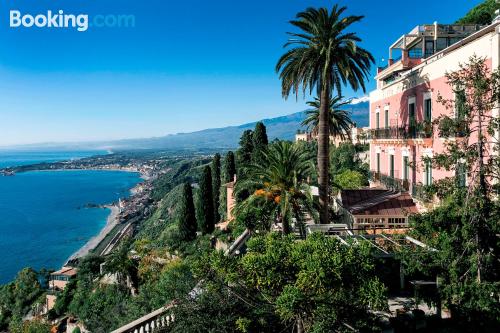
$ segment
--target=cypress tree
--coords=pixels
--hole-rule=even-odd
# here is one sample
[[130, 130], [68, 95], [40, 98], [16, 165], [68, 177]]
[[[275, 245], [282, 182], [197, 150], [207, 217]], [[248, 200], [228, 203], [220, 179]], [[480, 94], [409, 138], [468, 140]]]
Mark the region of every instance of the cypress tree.
[[238, 163], [241, 165], [245, 165], [251, 162], [252, 154], [254, 150], [253, 131], [251, 130], [247, 130], [245, 131], [244, 131], [239, 141], [240, 147], [238, 151]]
[[260, 148], [264, 147], [268, 145], [268, 139], [266, 127], [262, 122], [257, 122], [253, 133], [253, 137], [254, 147], [259, 148]]
[[212, 163], [212, 188], [214, 207], [214, 223], [219, 223], [221, 217], [219, 213], [220, 199], [221, 175], [221, 156], [217, 153], [214, 157]]
[[230, 150], [226, 155], [224, 163], [224, 172], [223, 176], [225, 182], [230, 182], [234, 180], [234, 177], [236, 173], [236, 169], [234, 153]]
[[260, 158], [260, 155], [265, 148], [267, 147], [268, 143], [267, 131], [265, 125], [261, 122], [257, 122], [255, 129], [253, 133], [252, 138], [254, 148], [252, 154], [252, 159], [254, 162], [258, 162]]
[[210, 166], [206, 166], [203, 170], [201, 178], [199, 184], [199, 215], [198, 219], [199, 227], [203, 234], [207, 234], [213, 232], [214, 228], [214, 212], [212, 184], [211, 170]]
[[186, 241], [190, 241], [196, 239], [197, 224], [194, 205], [192, 189], [190, 183], [183, 183], [182, 195], [180, 201], [179, 207], [177, 212], [179, 221], [179, 232], [182, 239]]

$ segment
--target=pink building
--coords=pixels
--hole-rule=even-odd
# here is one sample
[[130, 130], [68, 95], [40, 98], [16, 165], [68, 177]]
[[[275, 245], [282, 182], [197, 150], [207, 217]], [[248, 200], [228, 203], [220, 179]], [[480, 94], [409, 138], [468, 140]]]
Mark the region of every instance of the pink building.
[[[460, 98], [460, 94], [455, 92], [447, 85], [445, 76], [446, 72], [457, 70], [460, 63], [464, 63], [473, 55], [484, 57], [491, 68], [498, 68], [500, 53], [500, 19], [486, 27], [472, 25], [445, 25], [437, 24], [416, 26], [413, 30], [399, 38], [389, 49], [390, 58], [387, 67], [378, 69], [376, 77], [378, 88], [370, 93], [370, 167], [372, 175], [371, 186], [380, 186], [411, 192], [413, 199], [418, 199], [423, 186], [432, 184], [435, 180], [454, 175], [454, 171], [446, 171], [434, 168], [430, 163], [424, 163], [423, 158], [443, 151], [445, 141], [456, 139], [440, 137], [437, 129], [432, 126], [431, 121], [443, 114], [457, 117], [458, 113], [447, 109], [437, 101], [438, 94], [449, 99]], [[395, 52], [402, 54], [398, 60], [393, 58]]]

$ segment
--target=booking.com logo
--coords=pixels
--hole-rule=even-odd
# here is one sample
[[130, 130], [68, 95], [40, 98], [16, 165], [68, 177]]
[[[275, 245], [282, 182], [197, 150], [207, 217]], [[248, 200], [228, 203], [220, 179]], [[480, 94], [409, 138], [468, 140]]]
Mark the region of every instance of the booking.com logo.
[[131, 28], [135, 27], [135, 15], [116, 15], [112, 14], [106, 15], [97, 15], [90, 17], [86, 14], [80, 14], [76, 15], [72, 14], [67, 14], [62, 10], [55, 12], [48, 10], [47, 13], [34, 15], [30, 14], [24, 14], [17, 10], [10, 10], [10, 28], [41, 28], [64, 29], [75, 29], [80, 32], [88, 31], [88, 29], [92, 27], [99, 28]]

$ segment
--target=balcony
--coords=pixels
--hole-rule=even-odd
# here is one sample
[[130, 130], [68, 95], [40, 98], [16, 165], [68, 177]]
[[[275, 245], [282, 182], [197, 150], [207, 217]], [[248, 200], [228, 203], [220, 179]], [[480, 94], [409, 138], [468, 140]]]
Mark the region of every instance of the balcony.
[[414, 125], [405, 125], [397, 127], [391, 127], [375, 129], [370, 129], [370, 135], [371, 139], [393, 139], [400, 140], [417, 139], [421, 139], [432, 138], [433, 132], [433, 124], [427, 121]]
[[393, 173], [388, 175], [378, 172], [372, 170], [370, 173], [370, 180], [376, 183], [379, 183], [386, 188], [402, 192], [409, 191], [410, 184], [408, 180], [404, 180], [399, 178], [399, 171], [394, 169]]
[[412, 197], [416, 199], [425, 203], [429, 203], [433, 201], [435, 193], [434, 187], [431, 185], [424, 185], [420, 183], [416, 184], [412, 184]]

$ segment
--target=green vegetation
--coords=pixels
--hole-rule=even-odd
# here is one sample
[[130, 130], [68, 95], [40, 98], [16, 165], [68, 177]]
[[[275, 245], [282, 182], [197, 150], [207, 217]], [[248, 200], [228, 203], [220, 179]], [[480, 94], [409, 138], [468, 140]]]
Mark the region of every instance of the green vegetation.
[[174, 332], [197, 332], [202, 326], [207, 328], [201, 331], [234, 332], [268, 332], [272, 331], [325, 332], [343, 331], [346, 324], [373, 329], [373, 319], [367, 309], [382, 309], [386, 306], [384, 286], [374, 276], [374, 263], [368, 248], [362, 246], [345, 247], [337, 240], [317, 234], [297, 243], [291, 235], [286, 237], [275, 233], [270, 233], [265, 236], [256, 237], [249, 241], [247, 254], [242, 257], [227, 257], [218, 252], [214, 252], [198, 261], [195, 275], [204, 280], [202, 295], [194, 299], [185, 297], [174, 310], [175, 315]]
[[36, 306], [44, 301], [44, 291], [39, 281], [40, 277], [38, 273], [29, 268], [25, 268], [18, 273], [14, 281], [10, 283], [0, 287], [0, 331], [9, 328], [13, 330], [17, 328], [20, 333], [24, 329], [21, 320], [26, 315]]
[[252, 130], [245, 130], [242, 135], [239, 143], [240, 147], [237, 152], [237, 161], [238, 169], [241, 169], [241, 167], [246, 165], [251, 162], [253, 151], [254, 151], [253, 132]]
[[334, 189], [334, 193], [341, 189], [357, 189], [368, 185], [368, 180], [369, 166], [361, 161], [359, 160], [359, 147], [348, 142], [340, 144], [338, 147], [332, 147], [330, 158], [330, 172]]
[[214, 202], [213, 201], [214, 213], [214, 223], [216, 224], [221, 221], [221, 217], [219, 213], [220, 199], [221, 175], [221, 157], [219, 153], [214, 156], [211, 167], [212, 173], [212, 190]]
[[243, 216], [247, 227], [253, 228], [256, 224], [268, 231], [273, 221], [280, 221], [285, 234], [290, 232], [292, 218], [296, 218], [298, 222], [303, 221], [308, 213], [314, 217], [313, 201], [307, 181], [307, 177], [312, 173], [313, 167], [306, 152], [299, 146], [288, 142], [281, 141], [269, 145], [266, 149], [261, 151], [261, 158], [259, 162], [250, 164], [245, 170], [245, 176], [237, 181], [237, 192], [245, 191], [252, 194], [241, 203], [237, 209]]
[[255, 129], [252, 134], [253, 146], [252, 160], [253, 162], [257, 162], [259, 161], [261, 157], [260, 153], [265, 149], [268, 144], [268, 140], [267, 133], [265, 125], [261, 122], [257, 122]]
[[457, 24], [474, 24], [487, 25], [491, 24], [495, 16], [495, 11], [500, 8], [500, 3], [495, 0], [485, 0], [485, 1], [476, 6], [472, 9], [462, 18], [456, 21]]
[[345, 170], [336, 176], [334, 181], [336, 186], [337, 186], [341, 189], [359, 189], [366, 186], [367, 180], [365, 176], [361, 173], [357, 171], [349, 170]]
[[203, 166], [211, 161], [205, 158], [190, 158], [177, 158], [170, 160], [165, 163], [164, 168], [169, 171], [157, 179], [154, 183], [154, 188], [152, 194], [152, 198], [157, 201], [162, 199], [175, 187], [185, 182], [193, 183], [198, 177], [197, 167]]
[[32, 321], [27, 321], [22, 323], [20, 322], [15, 324], [10, 327], [10, 332], [15, 333], [49, 333], [51, 328], [49, 324], [44, 322], [40, 320], [34, 320]]
[[183, 186], [183, 192], [181, 196], [177, 214], [180, 238], [185, 241], [191, 241], [196, 238], [197, 224], [191, 184], [185, 183]]
[[330, 11], [326, 8], [309, 8], [297, 14], [296, 20], [289, 22], [301, 31], [290, 33], [291, 37], [285, 46], [295, 46], [285, 52], [276, 65], [276, 71], [280, 73], [280, 78], [282, 82], [282, 94], [286, 99], [292, 92], [298, 95], [299, 91], [311, 93], [316, 90], [320, 103], [318, 130], [318, 171], [320, 218], [321, 224], [329, 223], [329, 128], [330, 102], [334, 90], [337, 96], [342, 96], [342, 85], [347, 83], [354, 91], [361, 89], [365, 91], [365, 81], [368, 77], [374, 58], [370, 53], [359, 45], [361, 39], [353, 32], [345, 33], [350, 29], [352, 24], [360, 21], [364, 16], [342, 16], [347, 8], [334, 5]]
[[226, 156], [225, 158], [224, 165], [224, 174], [223, 176], [224, 182], [229, 182], [233, 180], [234, 180], [234, 176], [236, 175], [236, 170], [235, 157], [233, 152], [229, 151]]
[[[354, 125], [347, 111], [340, 109], [350, 103], [350, 101], [343, 101], [341, 95], [330, 99], [328, 121], [329, 135], [335, 137], [339, 137], [343, 140], [350, 139], [350, 128]], [[302, 125], [307, 126], [310, 131], [315, 134], [318, 134], [319, 130], [320, 106], [320, 101], [317, 97], [312, 101], [306, 102], [313, 109], [306, 111], [306, 117], [302, 123]]]
[[198, 199], [198, 219], [199, 230], [204, 234], [208, 234], [213, 232], [215, 226], [214, 221], [214, 212], [212, 186], [212, 180], [211, 169], [209, 166], [205, 166], [203, 170], [199, 184]]

